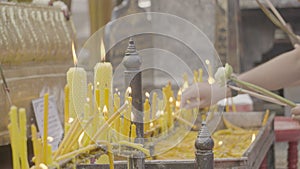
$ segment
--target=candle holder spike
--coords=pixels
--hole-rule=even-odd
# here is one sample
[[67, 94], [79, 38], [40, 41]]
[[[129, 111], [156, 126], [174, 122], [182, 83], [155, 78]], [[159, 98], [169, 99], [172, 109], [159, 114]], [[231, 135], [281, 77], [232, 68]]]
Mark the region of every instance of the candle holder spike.
[[202, 127], [198, 134], [197, 138], [195, 142], [195, 146], [196, 150], [195, 154], [196, 158], [196, 168], [199, 169], [213, 169], [214, 161], [214, 156], [213, 152], [214, 142], [210, 135], [210, 134], [206, 125], [206, 123], [204, 120], [202, 123]]

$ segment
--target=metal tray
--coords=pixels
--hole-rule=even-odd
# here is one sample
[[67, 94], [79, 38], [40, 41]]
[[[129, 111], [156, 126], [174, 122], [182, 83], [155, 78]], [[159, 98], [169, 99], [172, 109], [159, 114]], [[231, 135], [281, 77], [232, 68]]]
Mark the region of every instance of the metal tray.
[[[230, 112], [221, 114], [230, 122], [240, 127], [245, 128], [258, 128], [259, 130], [255, 140], [253, 142], [243, 155], [241, 158], [214, 158], [214, 168], [217, 169], [258, 169], [266, 155], [269, 154], [269, 159], [268, 168], [274, 168], [274, 147], [273, 145], [275, 140], [274, 127], [274, 114], [270, 115], [267, 122], [264, 126], [261, 125], [265, 112], [239, 112], [233, 113]], [[164, 168], [172, 169], [191, 168], [195, 168], [195, 162], [194, 158], [189, 160], [149, 160], [145, 162], [145, 168], [148, 169], [166, 169]], [[98, 168], [109, 169], [108, 165], [83, 164], [85, 165], [78, 164], [77, 167], [79, 169], [94, 169]], [[127, 169], [127, 161], [116, 161], [114, 165], [118, 169]], [[219, 121], [216, 128], [216, 131], [225, 128], [223, 121]]]

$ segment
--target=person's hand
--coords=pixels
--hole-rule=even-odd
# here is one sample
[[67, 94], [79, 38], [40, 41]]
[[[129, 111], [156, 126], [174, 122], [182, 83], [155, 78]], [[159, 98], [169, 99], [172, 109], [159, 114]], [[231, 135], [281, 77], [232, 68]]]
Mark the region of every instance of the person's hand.
[[297, 105], [297, 106], [291, 109], [291, 111], [293, 119], [294, 119], [300, 122], [300, 105]]
[[181, 99], [181, 108], [189, 109], [192, 108], [204, 108], [211, 105], [216, 103], [220, 100], [226, 97], [226, 87], [221, 87], [217, 84], [209, 85], [211, 84], [205, 83], [198, 83], [190, 86], [190, 87], [183, 91]]

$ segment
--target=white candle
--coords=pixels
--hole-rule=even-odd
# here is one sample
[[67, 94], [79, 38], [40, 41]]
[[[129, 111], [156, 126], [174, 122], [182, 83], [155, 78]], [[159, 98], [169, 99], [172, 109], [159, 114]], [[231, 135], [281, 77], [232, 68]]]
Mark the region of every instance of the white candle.
[[102, 40], [101, 45], [101, 58], [102, 62], [97, 63], [94, 68], [94, 86], [95, 88], [100, 90], [100, 110], [102, 110], [104, 106], [104, 92], [105, 88], [108, 88], [109, 90], [109, 97], [108, 95], [109, 100], [109, 102], [108, 100], [110, 106], [107, 108], [110, 110], [112, 110], [112, 103], [111, 99], [112, 97], [111, 93], [112, 89], [112, 66], [110, 62], [105, 62], [105, 50], [104, 45]]
[[[74, 118], [78, 116], [83, 116], [84, 110], [84, 103], [86, 103], [87, 93], [87, 78], [85, 70], [83, 68], [75, 66], [70, 68], [67, 73], [67, 84], [69, 87], [69, 106], [70, 104], [69, 110], [69, 114], [70, 118]], [[74, 48], [74, 45], [72, 44], [73, 57], [74, 61], [74, 65], [78, 64], [77, 63], [77, 59]]]

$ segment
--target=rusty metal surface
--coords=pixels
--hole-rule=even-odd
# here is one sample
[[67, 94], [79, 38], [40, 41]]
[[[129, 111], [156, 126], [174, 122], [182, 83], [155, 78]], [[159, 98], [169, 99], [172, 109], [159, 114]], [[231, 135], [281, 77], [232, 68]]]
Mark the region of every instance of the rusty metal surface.
[[[71, 43], [75, 37], [75, 31], [73, 26], [72, 19], [67, 20], [59, 8], [40, 6], [28, 4], [8, 3], [1, 2], [0, 7], [0, 62], [10, 91], [10, 95], [13, 105], [25, 108], [27, 113], [27, 133], [30, 134], [30, 124], [36, 123], [35, 122], [31, 101], [41, 96], [47, 92], [55, 97], [58, 109], [60, 119], [63, 120], [63, 88], [66, 83], [65, 76], [68, 69], [72, 63], [71, 47]], [[9, 137], [7, 127], [9, 120], [8, 113], [10, 106], [8, 99], [3, 89], [3, 82], [0, 77], [0, 113], [1, 117], [0, 130], [0, 145], [4, 145], [9, 144]]]

